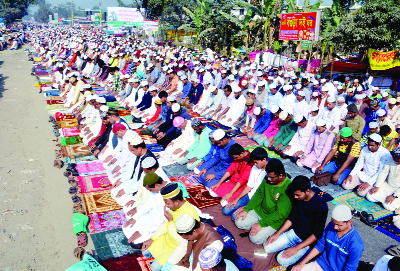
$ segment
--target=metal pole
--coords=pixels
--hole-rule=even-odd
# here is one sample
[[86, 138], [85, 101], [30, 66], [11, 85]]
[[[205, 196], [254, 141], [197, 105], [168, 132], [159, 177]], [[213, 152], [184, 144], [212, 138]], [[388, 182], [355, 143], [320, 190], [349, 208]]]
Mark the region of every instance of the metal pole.
[[71, 0], [71, 11], [72, 25], [73, 27], [74, 22], [73, 7], [73, 0]]
[[102, 21], [101, 23], [102, 19], [102, 0], [100, 0], [100, 11], [99, 15], [100, 19], [99, 17], [100, 21], [100, 32], [102, 28]]

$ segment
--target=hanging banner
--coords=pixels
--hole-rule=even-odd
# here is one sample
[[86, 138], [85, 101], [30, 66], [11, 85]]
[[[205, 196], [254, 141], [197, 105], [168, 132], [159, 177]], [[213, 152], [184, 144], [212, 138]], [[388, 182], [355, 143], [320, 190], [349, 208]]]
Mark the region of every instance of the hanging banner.
[[320, 29], [321, 11], [314, 11], [316, 12], [292, 13], [285, 13], [281, 14], [281, 22], [279, 36], [279, 40], [301, 40], [318, 41]]
[[400, 66], [399, 51], [380, 52], [380, 51], [373, 49], [369, 48], [368, 54], [371, 70], [386, 70], [395, 67]]
[[113, 7], [108, 7], [107, 10], [107, 18], [109, 22], [115, 21], [130, 22], [142, 22], [145, 20], [144, 19], [139, 11], [138, 12], [136, 8]]
[[304, 40], [305, 41], [301, 41], [301, 49], [304, 50], [311, 50], [312, 46], [312, 41], [308, 41]]
[[59, 19], [58, 14], [59, 13], [54, 13], [54, 20], [57, 21], [58, 21], [58, 17]]
[[158, 24], [158, 20], [144, 20], [143, 29], [143, 30], [148, 31], [158, 31], [159, 26]]

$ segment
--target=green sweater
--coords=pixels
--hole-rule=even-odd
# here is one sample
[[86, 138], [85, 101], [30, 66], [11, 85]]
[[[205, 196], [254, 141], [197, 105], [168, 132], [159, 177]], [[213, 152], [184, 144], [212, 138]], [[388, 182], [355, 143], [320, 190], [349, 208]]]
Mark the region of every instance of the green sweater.
[[211, 148], [211, 142], [209, 138], [209, 133], [210, 135], [211, 129], [207, 126], [201, 133], [200, 135], [194, 132], [195, 142], [187, 149], [188, 153], [185, 157], [190, 160], [191, 159], [195, 157], [199, 160], [203, 158], [207, 155]]
[[288, 123], [283, 123], [279, 131], [274, 138], [275, 139], [275, 143], [274, 147], [275, 147], [280, 144], [283, 144], [282, 150], [286, 147], [287, 147], [291, 140], [295, 134], [297, 130], [298, 126], [297, 125], [293, 120], [293, 117], [292, 120]]
[[266, 227], [270, 226], [277, 231], [283, 224], [290, 213], [292, 205], [290, 199], [286, 194], [286, 190], [291, 181], [287, 176], [284, 181], [279, 185], [275, 186], [270, 184], [264, 179], [263, 181], [244, 209], [244, 211], [248, 212], [253, 209], [261, 219], [258, 223], [262, 227]]

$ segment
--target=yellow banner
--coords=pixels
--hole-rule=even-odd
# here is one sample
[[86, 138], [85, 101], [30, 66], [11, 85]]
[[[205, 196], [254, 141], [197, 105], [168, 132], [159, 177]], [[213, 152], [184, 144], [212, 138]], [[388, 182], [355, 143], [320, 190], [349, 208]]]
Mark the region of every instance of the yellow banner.
[[400, 66], [399, 51], [380, 52], [380, 51], [373, 49], [369, 48], [368, 54], [371, 70], [386, 70], [395, 67]]

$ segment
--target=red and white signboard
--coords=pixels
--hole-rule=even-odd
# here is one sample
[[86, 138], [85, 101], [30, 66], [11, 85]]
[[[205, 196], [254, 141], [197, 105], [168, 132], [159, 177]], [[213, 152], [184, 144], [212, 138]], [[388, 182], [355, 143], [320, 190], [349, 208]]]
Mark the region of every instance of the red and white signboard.
[[281, 17], [281, 21], [279, 37], [280, 40], [301, 40], [318, 41], [320, 29], [321, 11], [314, 11], [316, 12], [292, 13], [283, 13]]

